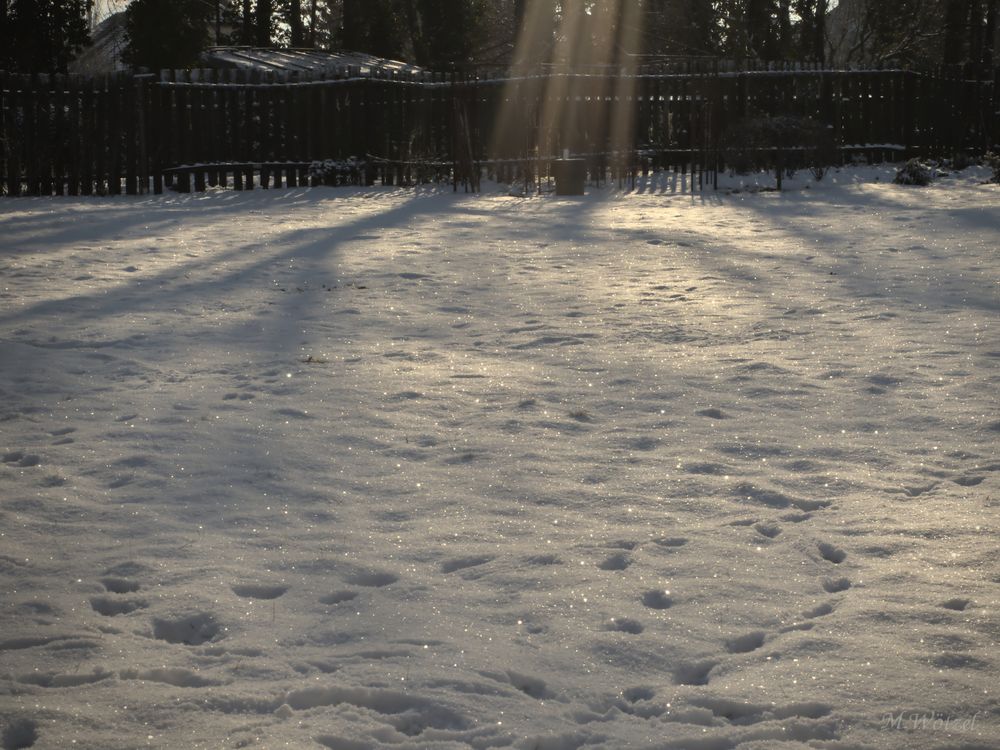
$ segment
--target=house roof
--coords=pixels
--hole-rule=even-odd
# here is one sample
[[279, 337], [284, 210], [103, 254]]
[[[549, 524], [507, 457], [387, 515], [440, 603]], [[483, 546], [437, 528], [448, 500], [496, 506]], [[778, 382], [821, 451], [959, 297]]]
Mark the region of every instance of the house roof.
[[80, 53], [69, 65], [69, 71], [74, 74], [91, 75], [122, 71], [127, 67], [121, 62], [121, 53], [125, 46], [125, 13], [119, 12], [107, 17], [91, 31], [91, 43], [82, 49]]
[[265, 72], [319, 72], [333, 70], [347, 66], [358, 66], [365, 72], [374, 69], [404, 72], [422, 72], [423, 68], [403, 62], [378, 57], [364, 53], [343, 51], [331, 52], [313, 49], [290, 49], [229, 46], [221, 46], [208, 48], [201, 56], [202, 64], [208, 67], [223, 68], [235, 68]]

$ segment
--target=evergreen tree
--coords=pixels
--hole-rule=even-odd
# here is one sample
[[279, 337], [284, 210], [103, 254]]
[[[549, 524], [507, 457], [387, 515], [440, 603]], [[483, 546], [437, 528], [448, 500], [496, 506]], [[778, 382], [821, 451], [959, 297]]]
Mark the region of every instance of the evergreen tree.
[[675, 37], [676, 41], [670, 54], [693, 55], [717, 55], [720, 50], [720, 34], [721, 26], [719, 22], [717, 5], [710, 0], [674, 0], [677, 7], [677, 15], [680, 32]]
[[296, 48], [302, 47], [304, 43], [304, 29], [303, 24], [301, 0], [288, 0], [287, 11], [287, 16], [290, 33], [290, 38], [289, 42], [291, 47]]
[[470, 61], [477, 35], [476, 20], [479, 15], [476, 0], [416, 0], [409, 4], [411, 9], [416, 11], [417, 28], [410, 27], [414, 37], [415, 60], [418, 64], [434, 68], [445, 67], [449, 65], [466, 63]]
[[803, 59], [824, 62], [826, 58], [826, 21], [828, 13], [828, 0], [795, 0], [794, 5], [795, 12], [799, 17], [797, 43], [793, 48], [793, 56], [797, 59]]
[[414, 0], [348, 0], [342, 0], [342, 24], [340, 41], [343, 49], [362, 52], [392, 59], [407, 59], [406, 49], [412, 45], [412, 38], [406, 31], [409, 19], [413, 17], [407, 13], [407, 5]]
[[134, 0], [127, 9], [125, 18], [126, 46], [122, 53], [122, 61], [134, 68], [145, 67], [153, 70], [188, 67], [196, 64], [199, 55], [209, 43], [209, 15], [213, 10], [201, 0]]
[[256, 0], [254, 19], [254, 44], [258, 47], [268, 47], [272, 46], [272, 25], [274, 20], [273, 15], [274, 8], [272, 0]]
[[93, 0], [4, 0], [0, 6], [0, 69], [16, 72], [66, 73], [69, 63], [89, 41], [87, 19]]
[[252, 12], [252, 5], [251, 0], [241, 0], [241, 24], [240, 43], [245, 46], [251, 46], [254, 42], [254, 18]]

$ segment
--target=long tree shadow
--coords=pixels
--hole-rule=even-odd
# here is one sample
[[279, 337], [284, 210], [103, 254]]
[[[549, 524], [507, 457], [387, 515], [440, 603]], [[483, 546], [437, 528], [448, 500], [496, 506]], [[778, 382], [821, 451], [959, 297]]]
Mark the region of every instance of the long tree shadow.
[[[895, 299], [900, 309], [918, 311], [969, 309], [995, 313], [1000, 307], [1000, 297], [987, 274], [976, 282], [977, 261], [965, 270], [962, 247], [966, 237], [985, 237], [986, 246], [1000, 246], [1000, 211], [986, 202], [981, 206], [945, 205], [931, 203], [915, 204], [896, 191], [921, 190], [917, 188], [898, 187], [881, 191], [866, 191], [862, 199], [854, 195], [847, 199], [838, 191], [832, 193], [790, 194], [779, 197], [782, 210], [779, 224], [771, 201], [758, 198], [741, 202], [741, 206], [784, 235], [792, 235], [800, 248], [820, 247], [837, 249], [826, 254], [829, 264], [820, 266], [803, 261], [809, 252], [790, 256], [797, 277], [832, 277], [843, 294], [858, 299]], [[880, 246], [859, 247], [851, 230], [851, 223], [873, 221], [886, 225], [885, 240]], [[839, 215], [841, 220], [820, 225], [816, 220], [817, 209]], [[905, 278], [898, 267], [908, 256], [917, 261], [912, 264], [918, 273]], [[996, 191], [987, 186], [972, 189], [985, 198], [995, 196]], [[918, 233], [907, 240], [906, 234], [912, 231]], [[963, 274], [960, 284], [956, 274]], [[955, 282], [950, 289], [947, 282]]]
[[[397, 203], [389, 208], [337, 225], [333, 229], [321, 228], [294, 229], [269, 238], [267, 244], [282, 250], [257, 253], [264, 247], [254, 238], [241, 236], [232, 248], [170, 264], [162, 270], [140, 276], [143, 286], [155, 290], [169, 284], [171, 301], [179, 308], [195, 307], [222, 294], [237, 296], [242, 292], [260, 292], [261, 278], [267, 278], [276, 267], [294, 260], [300, 276], [329, 274], [327, 266], [337, 258], [342, 244], [356, 236], [393, 226], [405, 226], [426, 211], [435, 210], [427, 196], [413, 193], [396, 197]], [[159, 295], [140, 293], [133, 285], [122, 283], [109, 290], [99, 289], [70, 297], [27, 304], [0, 314], [0, 325], [13, 328], [50, 316], [84, 316], [98, 329], [105, 318], [116, 315], [138, 315], [152, 310], [162, 302]], [[222, 213], [214, 206], [206, 217], [199, 207], [194, 218], [188, 208], [169, 220], [162, 220], [155, 226], [155, 236], [169, 240], [175, 231], [190, 235], [192, 218], [205, 221], [205, 244], [218, 243], [220, 238], [211, 234], [223, 219], [238, 220], [245, 205]], [[106, 240], [104, 233], [112, 226], [120, 228], [117, 217], [74, 228], [71, 235], [75, 242], [96, 244]], [[353, 196], [337, 196], [321, 206], [332, 211], [343, 201], [351, 201]], [[147, 226], [148, 219], [138, 218], [132, 223]], [[50, 244], [51, 238], [44, 236], [33, 241]], [[235, 227], [224, 232], [240, 231], [238, 222]], [[45, 254], [36, 247], [31, 252]]]

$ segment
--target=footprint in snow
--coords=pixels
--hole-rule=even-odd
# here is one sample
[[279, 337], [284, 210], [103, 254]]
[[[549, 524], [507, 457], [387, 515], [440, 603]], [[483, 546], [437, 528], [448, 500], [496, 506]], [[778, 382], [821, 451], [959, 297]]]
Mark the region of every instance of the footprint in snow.
[[38, 730], [38, 724], [34, 721], [24, 718], [18, 718], [9, 720], [0, 736], [0, 741], [4, 750], [20, 750], [34, 746], [39, 737]]
[[696, 415], [718, 420], [722, 420], [731, 418], [728, 414], [717, 408], [708, 408], [696, 412]]
[[291, 408], [283, 408], [273, 411], [276, 415], [294, 419], [301, 419], [305, 420], [314, 418], [307, 411]]
[[153, 618], [153, 637], [173, 644], [180, 644], [192, 646], [200, 645], [218, 639], [223, 630], [212, 614], [207, 612], [194, 612], [189, 614], [163, 618]]
[[736, 654], [740, 654], [752, 652], [762, 647], [765, 643], [766, 635], [763, 631], [754, 631], [744, 635], [730, 639], [726, 643], [726, 648], [729, 653]]
[[652, 541], [660, 547], [669, 548], [678, 548], [688, 544], [688, 539], [681, 537], [663, 537]]
[[823, 559], [835, 564], [841, 564], [847, 557], [847, 553], [841, 549], [829, 543], [821, 542], [816, 546]]
[[764, 537], [772, 539], [776, 537], [781, 533], [781, 529], [777, 524], [765, 523], [756, 523], [753, 528], [756, 532]]
[[612, 571], [621, 571], [626, 569], [632, 564], [632, 560], [630, 556], [624, 552], [621, 552], [610, 555], [597, 565], [601, 570]]
[[780, 518], [780, 520], [791, 523], [800, 523], [808, 520], [812, 518], [812, 514], [807, 512], [792, 512], [784, 514]]
[[648, 608], [653, 609], [661, 610], [669, 608], [673, 605], [673, 601], [668, 591], [655, 589], [644, 592], [641, 598], [642, 604]]
[[122, 594], [135, 593], [141, 589], [141, 584], [135, 581], [129, 580], [128, 578], [114, 577], [105, 577], [100, 580], [106, 591], [117, 594]]
[[627, 445], [629, 449], [634, 450], [647, 452], [656, 450], [659, 446], [660, 442], [658, 439], [650, 437], [642, 437], [634, 439], [628, 441]]
[[802, 613], [802, 617], [806, 619], [814, 619], [826, 616], [833, 613], [835, 609], [834, 605], [828, 602], [820, 604], [813, 608]]
[[345, 579], [349, 584], [374, 588], [379, 588], [391, 585], [399, 580], [397, 575], [386, 571], [374, 570], [359, 570], [345, 577]]
[[525, 562], [538, 566], [550, 566], [562, 564], [561, 558], [554, 554], [542, 554], [540, 555], [535, 555], [525, 558]]
[[943, 608], [955, 611], [965, 611], [971, 603], [971, 600], [963, 598], [953, 598], [946, 601], [941, 604]]
[[506, 675], [511, 685], [528, 696], [540, 700], [553, 696], [544, 680], [540, 678], [512, 671], [507, 671]]
[[608, 547], [613, 549], [628, 550], [634, 550], [639, 546], [639, 542], [632, 540], [617, 540], [609, 543]]
[[29, 684], [45, 688], [77, 687], [96, 683], [112, 677], [114, 673], [99, 668], [90, 673], [74, 673], [36, 672], [18, 677], [18, 683]]
[[339, 590], [319, 598], [319, 602], [325, 605], [331, 606], [351, 601], [357, 598], [358, 594], [357, 592], [349, 590]]
[[480, 566], [492, 561], [494, 557], [490, 555], [473, 555], [450, 559], [441, 563], [440, 567], [441, 573], [448, 574], [458, 571]]
[[612, 618], [605, 626], [605, 630], [613, 632], [620, 632], [635, 635], [641, 634], [644, 630], [644, 626], [639, 622], [631, 618], [626, 618]]
[[957, 477], [952, 480], [954, 483], [964, 487], [968, 487], [977, 486], [986, 480], [984, 476], [966, 476], [964, 477]]
[[122, 680], [135, 680], [161, 683], [180, 688], [194, 688], [216, 686], [221, 683], [205, 678], [190, 670], [182, 668], [175, 668], [161, 667], [145, 670], [123, 670], [119, 675]]
[[109, 617], [128, 614], [149, 607], [148, 601], [141, 599], [127, 599], [108, 596], [97, 596], [90, 599], [91, 608], [96, 612], [104, 616]]
[[849, 579], [845, 577], [840, 577], [838, 578], [825, 578], [821, 580], [821, 584], [824, 590], [828, 593], [838, 593], [848, 590], [852, 585]]
[[72, 427], [65, 427], [49, 431], [49, 434], [56, 439], [52, 443], [52, 445], [60, 445], [71, 444], [76, 441], [74, 439], [68, 436], [76, 431], [76, 428]]
[[26, 453], [23, 451], [17, 450], [11, 452], [5, 453], [2, 458], [3, 463], [12, 464], [21, 467], [32, 467], [40, 465], [41, 461], [40, 457], [36, 454]]
[[675, 683], [681, 685], [690, 685], [694, 686], [707, 685], [709, 682], [711, 670], [719, 663], [711, 660], [700, 660], [702, 661], [691, 662], [679, 665], [674, 671], [673, 676]]
[[274, 600], [284, 595], [288, 590], [288, 586], [277, 584], [239, 584], [231, 586], [231, 590], [238, 596], [244, 598], [264, 600]]
[[621, 693], [621, 697], [629, 703], [637, 703], [643, 701], [652, 701], [656, 694], [653, 688], [646, 686], [638, 686], [624, 689]]

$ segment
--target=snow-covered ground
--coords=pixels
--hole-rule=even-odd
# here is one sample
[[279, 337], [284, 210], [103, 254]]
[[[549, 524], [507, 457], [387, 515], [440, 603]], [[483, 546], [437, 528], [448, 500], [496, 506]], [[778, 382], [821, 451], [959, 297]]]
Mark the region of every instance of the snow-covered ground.
[[2, 748], [69, 748], [595, 749], [1000, 748], [999, 410], [1000, 188], [973, 171], [919, 189], [889, 185], [890, 169], [834, 173], [807, 190], [686, 195], [660, 183], [573, 199], [390, 189], [306, 189], [107, 199], [21, 199], [0, 201], [0, 735]]

